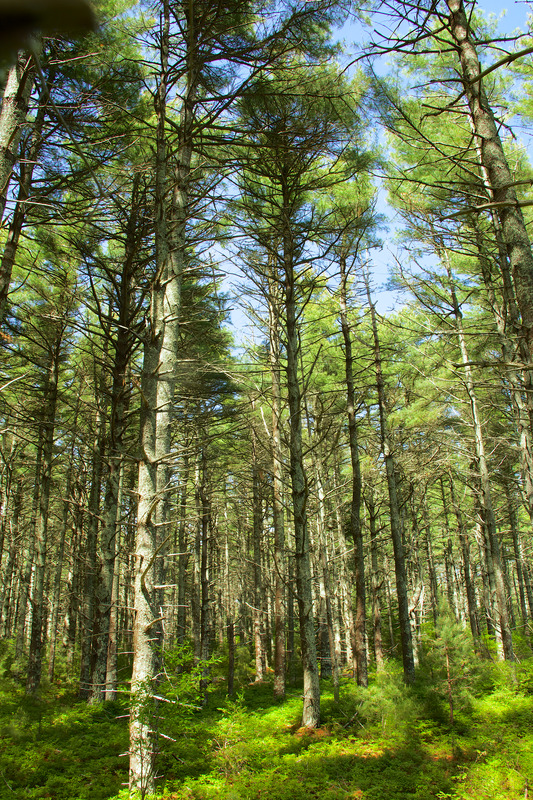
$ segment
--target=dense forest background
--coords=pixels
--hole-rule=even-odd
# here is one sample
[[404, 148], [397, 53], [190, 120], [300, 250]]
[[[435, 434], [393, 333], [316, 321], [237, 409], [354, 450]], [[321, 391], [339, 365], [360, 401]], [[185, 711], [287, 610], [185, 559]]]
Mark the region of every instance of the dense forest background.
[[[2, 382], [0, 397], [0, 624], [3, 677], [34, 711], [47, 695], [67, 686], [91, 708], [127, 708], [130, 793], [144, 797], [156, 791], [161, 738], [173, 739], [158, 722], [164, 703], [208, 713], [210, 691], [233, 697], [250, 682], [278, 700], [299, 693], [298, 725], [309, 737], [325, 723], [322, 691], [337, 710], [348, 681], [362, 709], [376, 686], [389, 686], [381, 723], [428, 679], [443, 702], [445, 722], [453, 728], [461, 686], [487, 686], [489, 664], [514, 692], [529, 688], [533, 603], [533, 262], [531, 246], [531, 169], [526, 135], [533, 113], [531, 79], [533, 46], [526, 9], [503, 27], [476, 2], [384, 2], [199, 0], [138, 2], [103, 0], [97, 3], [98, 29], [82, 38], [39, 37], [5, 70], [0, 122], [0, 334]], [[231, 730], [246, 720], [242, 695], [231, 708]], [[382, 298], [384, 272], [397, 303], [391, 312]], [[340, 793], [334, 797], [396, 797], [390, 788], [383, 795]], [[464, 797], [442, 789], [416, 797]]]

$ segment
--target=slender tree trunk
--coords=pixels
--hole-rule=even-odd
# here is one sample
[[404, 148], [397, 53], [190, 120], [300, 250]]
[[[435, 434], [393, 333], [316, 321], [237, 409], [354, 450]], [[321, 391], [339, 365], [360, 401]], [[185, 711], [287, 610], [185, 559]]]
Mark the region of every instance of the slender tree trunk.
[[[304, 464], [302, 437], [302, 398], [299, 372], [300, 350], [299, 334], [296, 309], [295, 281], [292, 252], [292, 239], [289, 227], [284, 232], [285, 305], [286, 323], [286, 370], [290, 419], [290, 435], [289, 442], [295, 546], [296, 581], [300, 623], [300, 634], [304, 683], [302, 727], [315, 728], [320, 725], [320, 690], [313, 613], [312, 580], [307, 517], [308, 490]], [[289, 208], [288, 200], [284, 207]]]
[[[327, 526], [326, 501], [322, 474], [323, 467], [317, 454], [318, 443], [313, 450], [313, 460], [315, 471], [317, 490], [318, 509], [317, 520], [317, 539], [316, 546], [319, 552], [320, 569], [320, 577], [319, 581], [321, 597], [326, 619], [326, 641], [327, 645], [324, 649], [325, 654], [329, 651], [330, 670], [333, 683], [334, 697], [335, 702], [339, 702], [339, 686], [340, 682], [339, 669], [335, 640], [331, 599], [330, 576], [328, 567]], [[318, 427], [317, 433], [319, 439], [321, 435]], [[321, 671], [324, 677], [323, 667]]]
[[32, 619], [29, 658], [26, 691], [27, 695], [35, 695], [40, 687], [42, 660], [44, 643], [43, 636], [45, 617], [45, 578], [48, 526], [49, 519], [48, 514], [51, 486], [54, 437], [58, 391], [60, 357], [63, 332], [61, 328], [52, 347], [45, 386], [43, 418], [41, 422], [42, 430], [42, 463], [40, 475], [40, 490], [36, 529], [35, 530], [35, 550], [32, 593], [31, 597]]
[[63, 624], [63, 637], [62, 644], [66, 654], [66, 658], [69, 674], [73, 674], [73, 668], [77, 634], [82, 577], [80, 549], [80, 540], [83, 540], [83, 510], [79, 499], [80, 493], [77, 487], [75, 499], [73, 496], [73, 510], [70, 540], [70, 558], [71, 562], [67, 579], [67, 604]]
[[489, 469], [485, 453], [483, 430], [465, 336], [462, 324], [462, 315], [453, 283], [453, 278], [448, 265], [446, 264], [451, 285], [450, 290], [463, 366], [465, 384], [470, 404], [474, 432], [475, 450], [481, 490], [480, 496], [483, 521], [485, 525], [488, 546], [486, 550], [488, 570], [493, 570], [498, 614], [499, 620], [498, 625], [503, 647], [503, 652], [505, 660], [514, 660], [511, 630], [509, 622], [504, 577], [500, 555], [499, 543], [492, 500]]
[[34, 80], [34, 68], [33, 57], [21, 51], [17, 57], [17, 62], [10, 68], [4, 92], [0, 114], [0, 220], [4, 216], [9, 186], [13, 170], [18, 154], [18, 147], [23, 126], [26, 120], [29, 102]]
[[456, 499], [454, 487], [453, 477], [450, 470], [449, 476], [450, 490], [450, 497], [457, 524], [457, 527], [462, 554], [462, 563], [465, 589], [470, 627], [475, 644], [479, 639], [480, 634], [477, 613], [477, 606], [474, 586], [471, 575], [471, 565], [470, 544], [467, 533], [464, 526], [462, 513], [459, 505]]
[[514, 186], [514, 181], [503, 148], [494, 116], [480, 78], [481, 68], [462, 0], [446, 0], [450, 14], [449, 27], [461, 65], [464, 90], [474, 129], [481, 151], [482, 164], [485, 168], [508, 254], [514, 281], [517, 302], [521, 313], [524, 339], [531, 363], [533, 350], [533, 258], [530, 241]]
[[281, 394], [278, 287], [276, 283], [269, 272], [269, 359], [272, 389], [272, 434], [271, 438], [272, 452], [272, 511], [274, 534], [274, 560], [275, 582], [274, 617], [274, 696], [285, 697], [285, 614], [284, 605], [285, 561], [284, 554], [285, 542], [283, 496], [283, 458], [281, 440]]
[[[186, 451], [183, 460], [183, 464], [180, 479], [179, 517], [178, 528], [177, 601], [177, 643], [182, 646], [185, 642], [187, 619], [187, 610], [186, 575], [190, 556], [187, 550], [188, 546], [187, 535], [187, 513], [189, 470], [189, 457]], [[185, 443], [185, 449], [189, 448], [189, 439]]]
[[[438, 614], [438, 592], [437, 579], [434, 562], [431, 531], [427, 506], [424, 498], [424, 543], [426, 551], [426, 558], [430, 592], [430, 601], [433, 621], [436, 627]], [[448, 572], [446, 572], [447, 582], [448, 587]]]
[[[201, 510], [201, 549], [200, 582], [201, 587], [200, 630], [200, 658], [202, 662], [207, 662], [211, 653], [211, 628], [212, 606], [210, 592], [210, 578], [209, 559], [211, 524], [211, 502], [209, 494], [206, 447], [202, 445], [200, 494]], [[202, 674], [201, 689], [206, 690], [209, 680], [209, 670], [206, 665]]]
[[[453, 548], [450, 529], [443, 476], [441, 476], [439, 481], [440, 485], [443, 511], [445, 533], [444, 550], [446, 583], [446, 592], [449, 607], [457, 620], [457, 610], [455, 600], [455, 574]], [[425, 513], [428, 519], [429, 525], [429, 517], [427, 507], [425, 503]]]
[[130, 715], [130, 791], [144, 796], [154, 791], [155, 745], [146, 711], [152, 703], [152, 683], [155, 676], [156, 652], [162, 649], [162, 623], [157, 585], [160, 578], [164, 552], [168, 537], [167, 500], [170, 487], [170, 450], [176, 363], [179, 346], [179, 324], [181, 304], [181, 279], [187, 257], [186, 226], [188, 214], [194, 111], [200, 71], [195, 61], [197, 32], [194, 28], [193, 14], [189, 15], [185, 37], [187, 49], [187, 71], [181, 111], [180, 132], [176, 169], [172, 179], [173, 185], [171, 219], [167, 219], [168, 157], [166, 139], [166, 111], [169, 89], [168, 53], [170, 30], [170, 10], [168, 0], [164, 0], [161, 27], [161, 65], [156, 102], [157, 113], [155, 227], [157, 273], [153, 284], [150, 330], [146, 338], [143, 371], [144, 395], [146, 407], [139, 472], [139, 504], [136, 551], [134, 604], [135, 608], [132, 686], [132, 709]]
[[252, 508], [253, 522], [252, 526], [253, 548], [253, 575], [254, 597], [253, 619], [255, 663], [255, 678], [256, 682], [264, 681], [265, 657], [263, 650], [263, 638], [262, 634], [263, 622], [263, 596], [261, 551], [263, 527], [262, 500], [260, 481], [260, 472], [257, 462], [257, 447], [255, 430], [252, 429]]
[[9, 523], [10, 537], [7, 562], [4, 566], [2, 577], [2, 604], [0, 610], [0, 619], [2, 634], [5, 639], [10, 638], [11, 632], [10, 618], [14, 616], [12, 610], [14, 606], [14, 592], [13, 592], [15, 580], [16, 558], [20, 541], [20, 518], [22, 507], [23, 491], [22, 480], [18, 479], [14, 495], [12, 518]]
[[[20, 180], [15, 209], [9, 225], [6, 242], [0, 262], [0, 324], [4, 319], [7, 305], [7, 301], [13, 268], [23, 227], [28, 215], [31, 203], [28, 203], [34, 170], [43, 142], [43, 130], [46, 113], [46, 99], [48, 95], [49, 87], [40, 94], [38, 111], [32, 124], [32, 130], [29, 146], [26, 152], [21, 153], [20, 166]], [[2, 217], [5, 203], [5, 194], [0, 199], [0, 217]], [[49, 77], [49, 86], [54, 81], [55, 71]], [[34, 82], [31, 78], [25, 89]]]
[[381, 602], [382, 580], [379, 567], [378, 550], [377, 515], [372, 491], [365, 493], [365, 501], [368, 511], [372, 571], [371, 576], [372, 608], [373, 632], [373, 646], [377, 673], [383, 671], [384, 667], [384, 659], [382, 642], [381, 621]]
[[362, 686], [368, 686], [368, 676], [366, 642], [366, 606], [363, 533], [361, 523], [361, 474], [359, 454], [353, 369], [352, 341], [347, 308], [347, 287], [346, 254], [342, 251], [339, 262], [341, 279], [340, 286], [340, 315], [341, 327], [344, 343], [344, 355], [349, 446], [352, 472], [352, 493], [350, 509], [350, 531], [354, 542], [355, 580], [356, 595], [355, 600], [355, 632], [354, 651], [356, 662], [357, 683]]
[[[92, 688], [92, 666], [97, 644], [98, 633], [96, 615], [96, 597], [100, 578], [97, 554], [98, 550], [99, 527], [101, 504], [101, 492], [103, 463], [106, 443], [105, 438], [105, 411], [98, 405], [96, 412], [92, 458], [91, 484], [89, 496], [88, 510], [87, 541], [84, 550], [85, 571], [83, 612], [82, 623], [82, 641], [79, 696], [87, 699], [91, 696]], [[103, 381], [99, 380], [97, 384], [100, 390], [100, 397], [104, 396]]]
[[28, 604], [30, 595], [32, 571], [34, 562], [36, 542], [36, 530], [40, 493], [44, 435], [44, 427], [40, 425], [38, 433], [37, 451], [35, 467], [34, 486], [33, 492], [31, 518], [26, 544], [23, 564], [22, 564], [16, 615], [16, 628], [17, 632], [16, 647], [16, 657], [20, 657], [25, 649], [27, 628]]
[[69, 522], [69, 509], [71, 494], [72, 468], [70, 465], [67, 470], [65, 492], [65, 498], [63, 502], [63, 511], [60, 538], [56, 559], [56, 567], [53, 586], [52, 605], [49, 630], [49, 641], [48, 679], [51, 683], [54, 678], [56, 651], [56, 647], [58, 635], [58, 625], [59, 609], [61, 593], [61, 580], [63, 571], [65, 543]]
[[510, 481], [506, 480], [504, 484], [511, 537], [513, 545], [513, 550], [515, 561], [517, 582], [518, 584], [518, 599], [522, 624], [526, 625], [528, 617], [526, 605], [526, 601], [524, 577], [524, 569], [521, 552], [518, 525], [517, 504], [511, 488]]
[[108, 469], [105, 498], [97, 550], [100, 572], [96, 593], [94, 649], [91, 680], [90, 703], [98, 703], [104, 699], [107, 689], [108, 650], [110, 643], [110, 631], [113, 602], [113, 588], [115, 576], [116, 543], [120, 513], [121, 482], [123, 473], [125, 418], [129, 400], [128, 370], [133, 342], [132, 326], [135, 313], [133, 306], [133, 280], [138, 267], [136, 260], [140, 243], [140, 237], [137, 219], [143, 212], [142, 204], [139, 200], [139, 176], [135, 176], [133, 183], [130, 210], [125, 233], [125, 254], [117, 288], [118, 315], [113, 340], [114, 352], [111, 372], [112, 380], [108, 438]]
[[371, 298], [369, 285], [367, 280], [366, 289], [371, 316], [374, 344], [374, 353], [381, 436], [381, 448], [385, 463], [389, 496], [390, 524], [393, 546], [396, 582], [396, 589], [398, 605], [404, 676], [406, 683], [413, 683], [415, 679], [415, 668], [410, 620], [402, 526], [397, 490], [394, 458], [389, 437], [385, 395], [380, 346], [375, 308]]

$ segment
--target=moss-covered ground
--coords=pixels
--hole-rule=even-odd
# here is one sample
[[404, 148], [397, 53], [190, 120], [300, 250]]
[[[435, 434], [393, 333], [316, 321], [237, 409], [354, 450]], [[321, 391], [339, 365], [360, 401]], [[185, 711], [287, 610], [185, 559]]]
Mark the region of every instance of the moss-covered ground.
[[[161, 751], [158, 761], [160, 795], [164, 800], [312, 800], [429, 800], [448, 798], [455, 800], [523, 800], [533, 794], [533, 666], [526, 664], [517, 668], [516, 678], [500, 668], [488, 667], [474, 680], [470, 675], [463, 692], [458, 683], [454, 688], [454, 722], [450, 724], [447, 694], [424, 681], [406, 690], [397, 669], [391, 665], [364, 690], [358, 688], [345, 676], [339, 703], [334, 702], [329, 684], [323, 684], [323, 727], [310, 733], [297, 728], [302, 699], [298, 688], [291, 689], [283, 702], [273, 700], [271, 683], [246, 686], [232, 701], [226, 698], [222, 684], [210, 694], [207, 706], [201, 710], [169, 703], [160, 708]], [[127, 726], [125, 702], [109, 703], [96, 707], [88, 706], [66, 688], [48, 687], [37, 701], [25, 698], [21, 685], [7, 676], [0, 684], [0, 798], [14, 800], [49, 798], [56, 800], [104, 800], [127, 797]]]

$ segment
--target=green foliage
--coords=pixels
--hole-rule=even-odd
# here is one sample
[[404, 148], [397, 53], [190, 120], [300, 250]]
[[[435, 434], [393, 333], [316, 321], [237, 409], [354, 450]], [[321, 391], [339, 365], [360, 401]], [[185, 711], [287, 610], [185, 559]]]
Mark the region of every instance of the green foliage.
[[26, 675], [26, 664], [24, 658], [16, 656], [15, 641], [5, 639], [0, 642], [0, 677], [6, 679], [20, 680]]
[[164, 667], [163, 678], [158, 687], [158, 693], [170, 702], [179, 705], [184, 711], [188, 709], [199, 710], [199, 704], [205, 691], [200, 688], [200, 682], [209, 672], [209, 670], [220, 660], [215, 656], [206, 661], [196, 661], [190, 644], [186, 643], [165, 651], [164, 656]]
[[[470, 706], [462, 711], [464, 724], [454, 731], [428, 711], [427, 692], [431, 682], [426, 674], [412, 690], [404, 687], [399, 667], [391, 662], [366, 690], [349, 681], [342, 686], [340, 702], [336, 704], [328, 688], [324, 687], [324, 725], [316, 731], [298, 730], [301, 701], [298, 691], [289, 692], [285, 702], [273, 701], [270, 683], [246, 686], [233, 701], [224, 698], [224, 689], [214, 690], [202, 711], [176, 703], [163, 704], [160, 730], [173, 738], [162, 740], [157, 772], [166, 778], [156, 800], [261, 800], [304, 800], [321, 797], [333, 800], [494, 800], [523, 800], [526, 781], [533, 781], [533, 700], [531, 693], [532, 662], [518, 664], [515, 678], [492, 667], [491, 687], [471, 698]], [[127, 800], [127, 757], [119, 757], [128, 750], [124, 702], [87, 706], [70, 694], [45, 691], [39, 701], [26, 699], [10, 680], [3, 679], [0, 692], [0, 765], [1, 797], [19, 800], [42, 798], [61, 800]], [[180, 648], [168, 654], [167, 669], [176, 698], [193, 698], [197, 673], [190, 669], [190, 649]], [[435, 675], [441, 663], [437, 653], [443, 642], [436, 642]], [[475, 673], [475, 660], [470, 652], [471, 674]]]
[[402, 669], [397, 662], [388, 662], [385, 669], [376, 675], [375, 681], [366, 689], [350, 682], [345, 684], [341, 689], [339, 705], [325, 700], [324, 707], [325, 719], [343, 728], [356, 729], [374, 736], [390, 738], [400, 741], [417, 717], [418, 711], [411, 691], [405, 686]]
[[447, 719], [452, 723], [455, 711], [469, 708], [475, 675], [481, 662], [473, 654], [472, 638], [462, 625], [458, 623], [445, 603], [440, 602], [436, 624], [427, 624], [423, 636], [423, 649], [421, 658], [419, 687], [425, 694], [428, 713], [443, 722]]
[[1, 796], [7, 796], [14, 799], [53, 798], [60, 800], [105, 800], [118, 789], [126, 774], [127, 762], [118, 756], [127, 749], [127, 728], [124, 720], [120, 719], [120, 705], [108, 703], [96, 708], [81, 703], [71, 694], [57, 694], [50, 690], [42, 692], [40, 698], [27, 698], [12, 683], [3, 681], [0, 697], [0, 737], [2, 744], [0, 756], [0, 777], [3, 787]]
[[[244, 644], [237, 644], [235, 648], [234, 661], [234, 683], [236, 687], [241, 687], [245, 686], [254, 680], [255, 674], [255, 659], [249, 647]], [[225, 641], [223, 646], [218, 652], [218, 663], [213, 673], [222, 678], [226, 678], [228, 674], [229, 656], [227, 641]]]

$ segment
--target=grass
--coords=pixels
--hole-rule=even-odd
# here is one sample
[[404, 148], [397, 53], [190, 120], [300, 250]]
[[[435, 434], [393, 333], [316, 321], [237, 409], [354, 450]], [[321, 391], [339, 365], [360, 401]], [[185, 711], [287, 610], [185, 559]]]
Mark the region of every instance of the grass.
[[[201, 711], [170, 705], [161, 710], [160, 730], [172, 739], [162, 739], [158, 770], [162, 777], [159, 797], [168, 800], [307, 800], [499, 800], [525, 800], [528, 785], [533, 785], [533, 665], [522, 667], [516, 682], [499, 669], [484, 668], [475, 680], [469, 675], [469, 690], [457, 688], [454, 725], [450, 727], [445, 694], [423, 680], [407, 691], [395, 666], [390, 665], [386, 674], [374, 678], [368, 690], [361, 690], [346, 677], [339, 705], [334, 702], [329, 685], [323, 685], [323, 726], [312, 733], [297, 728], [302, 702], [298, 690], [291, 690], [285, 702], [274, 702], [270, 683], [246, 686], [235, 700], [228, 700], [220, 687], [210, 695], [207, 707]], [[38, 700], [25, 699], [22, 688], [10, 677], [0, 682], [0, 798], [15, 800], [50, 798], [57, 800], [108, 800], [126, 797], [127, 763], [127, 722], [123, 705], [115, 702], [92, 708], [77, 700], [72, 692], [49, 687]]]

